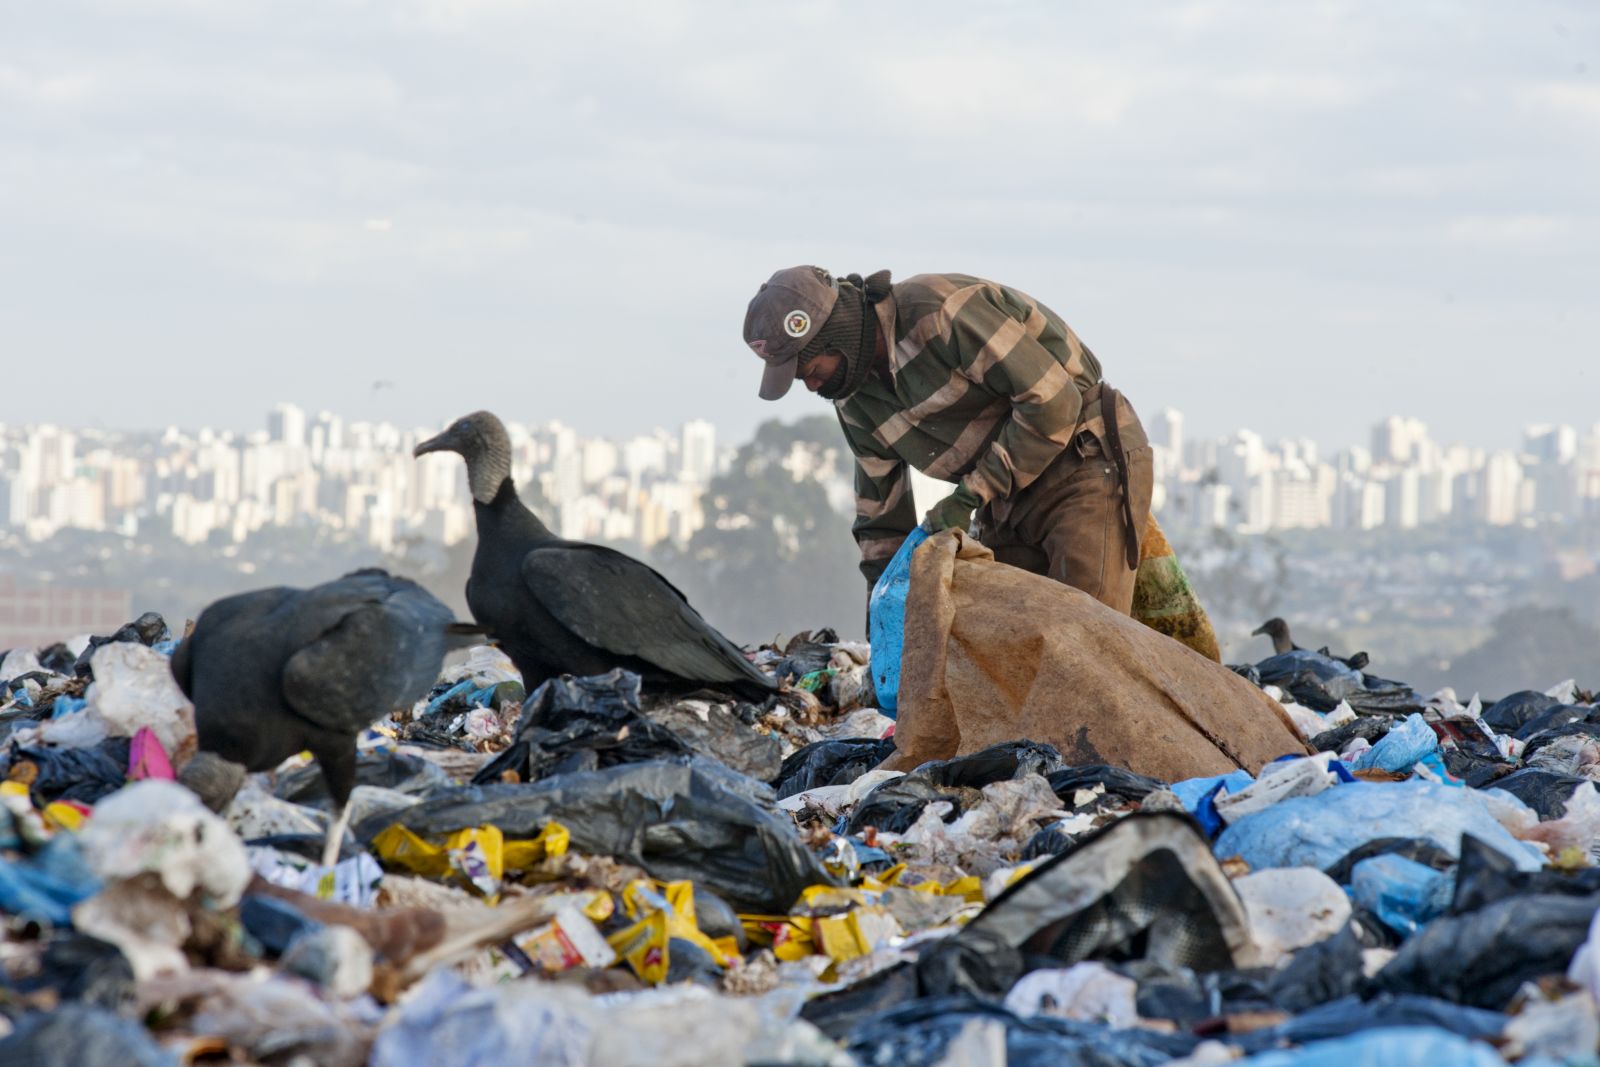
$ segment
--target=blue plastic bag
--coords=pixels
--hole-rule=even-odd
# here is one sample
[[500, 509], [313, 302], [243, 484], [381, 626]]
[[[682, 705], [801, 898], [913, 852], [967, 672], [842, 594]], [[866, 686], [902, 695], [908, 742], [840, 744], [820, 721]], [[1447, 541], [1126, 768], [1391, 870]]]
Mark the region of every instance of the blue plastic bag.
[[1315, 795], [1288, 799], [1245, 817], [1225, 829], [1213, 847], [1219, 860], [1239, 855], [1254, 869], [1301, 866], [1326, 869], [1358, 846], [1383, 837], [1425, 838], [1452, 856], [1458, 855], [1462, 833], [1468, 833], [1510, 858], [1520, 870], [1533, 871], [1545, 865], [1542, 852], [1516, 839], [1496, 821], [1474, 790], [1455, 788], [1419, 779], [1393, 783], [1358, 782], [1329, 789]]
[[96, 894], [101, 886], [86, 864], [76, 839], [68, 835], [61, 835], [48, 842], [35, 856], [9, 861], [0, 856], [0, 912], [42, 920], [56, 926], [70, 926], [72, 907]]
[[1239, 1067], [1413, 1067], [1417, 1065], [1448, 1064], [1452, 1067], [1504, 1067], [1505, 1061], [1488, 1045], [1463, 1038], [1442, 1029], [1431, 1027], [1395, 1027], [1370, 1030], [1345, 1037], [1312, 1043], [1300, 1048], [1268, 1051], [1239, 1062]]
[[1438, 748], [1438, 738], [1420, 714], [1412, 714], [1401, 724], [1394, 727], [1372, 747], [1358, 756], [1353, 764], [1357, 770], [1375, 768], [1392, 773], [1407, 772], [1430, 752]]
[[1454, 885], [1453, 876], [1399, 855], [1385, 854], [1366, 859], [1355, 864], [1351, 876], [1351, 896], [1356, 903], [1375, 913], [1382, 922], [1402, 938], [1411, 936], [1449, 907]]
[[1202, 800], [1214, 791], [1218, 784], [1225, 784], [1227, 793], [1236, 793], [1255, 783], [1255, 778], [1247, 771], [1240, 769], [1221, 775], [1193, 778], [1173, 783], [1169, 788], [1191, 814], [1196, 813]]
[[909, 592], [911, 559], [917, 547], [927, 539], [927, 533], [920, 525], [908, 535], [873, 588], [869, 601], [869, 639], [871, 647], [871, 671], [880, 712], [891, 719], [897, 718], [897, 703], [904, 635], [906, 598]]

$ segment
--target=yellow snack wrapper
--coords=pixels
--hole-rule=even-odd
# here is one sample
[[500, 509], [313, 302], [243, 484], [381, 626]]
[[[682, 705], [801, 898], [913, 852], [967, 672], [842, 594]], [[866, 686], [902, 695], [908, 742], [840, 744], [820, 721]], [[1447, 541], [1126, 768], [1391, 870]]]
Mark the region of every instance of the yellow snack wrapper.
[[699, 929], [693, 902], [693, 884], [687, 881], [663, 883], [637, 879], [623, 890], [623, 903], [627, 916], [639, 918], [634, 924], [609, 936], [608, 942], [618, 955], [625, 960], [641, 980], [651, 984], [658, 984], [666, 978], [670, 965], [670, 941], [675, 939], [691, 943], [706, 951], [719, 966], [726, 967], [740, 960], [734, 938], [711, 939]]

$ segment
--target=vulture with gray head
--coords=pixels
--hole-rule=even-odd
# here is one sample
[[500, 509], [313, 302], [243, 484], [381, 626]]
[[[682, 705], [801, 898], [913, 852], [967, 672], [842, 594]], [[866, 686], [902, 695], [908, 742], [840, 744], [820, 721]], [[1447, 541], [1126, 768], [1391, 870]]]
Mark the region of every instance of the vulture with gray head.
[[488, 630], [517, 667], [528, 691], [559, 674], [598, 675], [622, 666], [653, 686], [718, 686], [757, 700], [771, 693], [774, 685], [732, 642], [711, 626], [665, 578], [642, 562], [610, 548], [556, 537], [519, 499], [512, 479], [510, 441], [502, 422], [490, 412], [482, 411], [460, 418], [444, 432], [416, 446], [415, 456], [447, 450], [465, 458], [479, 540], [466, 589], [467, 602], [477, 622]]
[[363, 569], [306, 590], [278, 586], [228, 597], [204, 609], [190, 634], [174, 650], [170, 670], [194, 705], [199, 747], [254, 771], [269, 770], [295, 754], [309, 750], [317, 760], [335, 807], [323, 855], [325, 865], [336, 861], [347, 820], [347, 802], [355, 784], [358, 734], [397, 708], [408, 708], [429, 691], [439, 674], [448, 649], [483, 641], [479, 628], [455, 622], [451, 611], [421, 586], [378, 569]]

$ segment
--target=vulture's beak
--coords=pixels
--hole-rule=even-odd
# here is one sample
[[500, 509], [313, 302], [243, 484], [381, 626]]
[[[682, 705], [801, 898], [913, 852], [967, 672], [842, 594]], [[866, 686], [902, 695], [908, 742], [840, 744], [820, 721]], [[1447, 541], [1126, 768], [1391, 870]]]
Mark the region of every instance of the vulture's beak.
[[428, 453], [443, 451], [458, 451], [451, 433], [448, 430], [419, 444], [413, 449], [413, 457], [419, 457]]
[[[1268, 628], [1266, 624], [1263, 624], [1251, 632], [1251, 636], [1260, 635], [1268, 634]], [[419, 454], [422, 449], [419, 445]]]

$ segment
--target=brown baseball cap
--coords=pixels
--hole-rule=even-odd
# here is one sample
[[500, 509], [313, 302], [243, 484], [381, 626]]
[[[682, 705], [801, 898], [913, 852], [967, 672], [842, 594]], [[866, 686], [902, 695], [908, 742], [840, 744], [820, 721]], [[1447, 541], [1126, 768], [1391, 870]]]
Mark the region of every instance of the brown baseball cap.
[[776, 400], [785, 395], [795, 381], [799, 356], [832, 312], [838, 297], [838, 287], [829, 273], [815, 266], [797, 266], [776, 272], [759, 290], [749, 303], [744, 324], [744, 340], [766, 363], [759, 394], [764, 400]]

